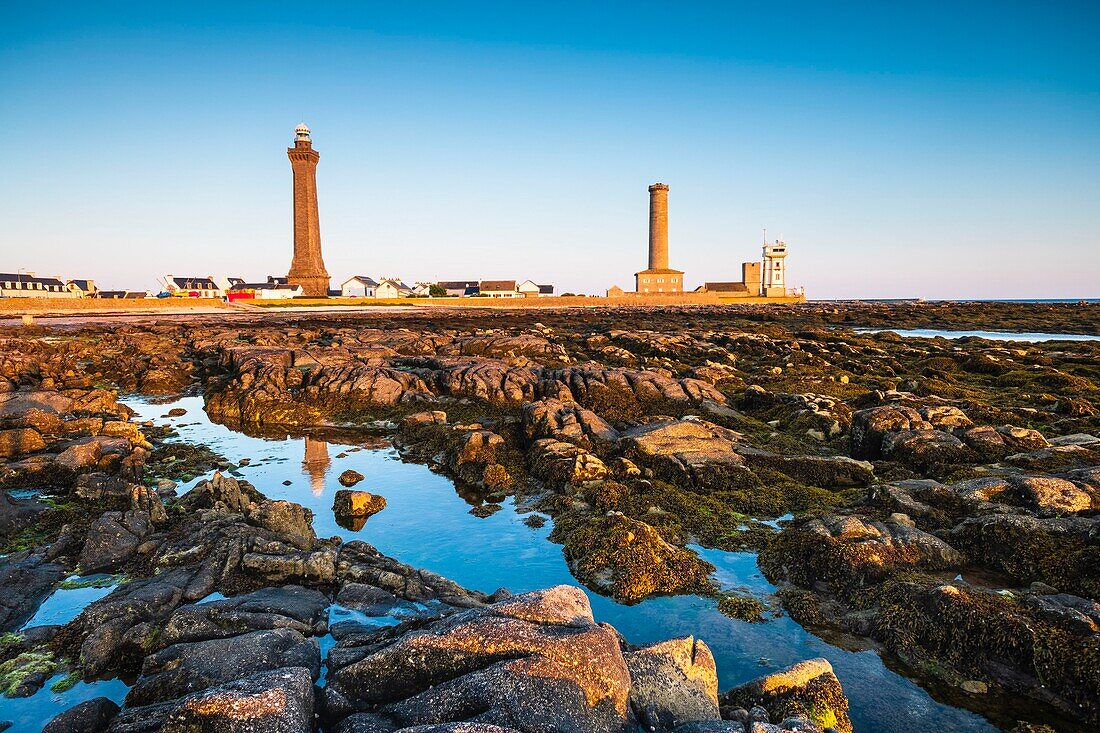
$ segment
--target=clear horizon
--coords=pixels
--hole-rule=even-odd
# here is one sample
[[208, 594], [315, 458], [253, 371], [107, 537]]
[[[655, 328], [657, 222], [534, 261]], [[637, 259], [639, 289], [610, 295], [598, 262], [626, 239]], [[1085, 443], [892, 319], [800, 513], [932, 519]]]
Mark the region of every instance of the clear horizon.
[[333, 286], [354, 274], [421, 280], [528, 278], [568, 291], [600, 294], [611, 285], [632, 288], [632, 274], [646, 266], [649, 183], [669, 183], [670, 265], [685, 271], [688, 288], [707, 280], [738, 280], [742, 261], [759, 259], [762, 228], [790, 244], [789, 285], [805, 287], [809, 298], [1100, 298], [1100, 7], [1093, 3], [926, 3], [910, 6], [789, 2], [771, 6], [560, 3], [531, 10], [501, 3], [391, 5], [203, 4], [159, 8], [136, 3], [11, 5], [0, 50], [0, 103], [7, 141], [7, 169], [0, 179], [0, 270], [93, 279], [109, 288], [153, 289], [163, 274], [261, 277], [286, 273], [291, 257], [291, 175], [285, 152], [298, 122], [309, 124], [317, 151], [321, 238]]

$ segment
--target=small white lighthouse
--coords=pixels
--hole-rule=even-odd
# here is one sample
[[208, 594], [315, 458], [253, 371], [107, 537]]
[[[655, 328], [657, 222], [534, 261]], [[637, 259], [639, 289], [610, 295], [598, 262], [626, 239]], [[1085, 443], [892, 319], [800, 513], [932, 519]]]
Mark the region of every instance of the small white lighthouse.
[[785, 260], [787, 256], [787, 245], [781, 240], [776, 240], [773, 244], [765, 243], [763, 247], [763, 296], [768, 297], [777, 297], [786, 295], [785, 274]]

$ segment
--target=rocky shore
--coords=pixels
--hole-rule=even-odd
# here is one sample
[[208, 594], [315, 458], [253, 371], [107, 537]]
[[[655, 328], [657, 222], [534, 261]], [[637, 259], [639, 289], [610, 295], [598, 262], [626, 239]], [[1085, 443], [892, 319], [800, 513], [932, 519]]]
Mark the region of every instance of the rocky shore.
[[[365, 542], [317, 537], [311, 510], [223, 473], [216, 453], [170, 441], [152, 425], [135, 423], [117, 395], [202, 393], [211, 419], [254, 434], [340, 428], [389, 435], [408, 460], [424, 462], [484, 499], [476, 510], [490, 515], [506, 499], [554, 520], [553, 534], [579, 583], [628, 605], [658, 595], [691, 594], [716, 598], [724, 612], [752, 621], [782, 610], [812, 631], [866, 637], [918, 679], [950, 687], [979, 710], [1012, 696], [1028, 700], [1033, 720], [1076, 731], [1100, 720], [1100, 342], [1001, 343], [982, 340], [911, 339], [848, 330], [890, 319], [918, 326], [996, 327], [997, 306], [850, 305], [755, 309], [708, 308], [381, 315], [151, 323], [0, 332], [0, 525], [0, 623], [15, 633], [66, 577], [105, 573], [126, 579], [64, 626], [40, 626], [0, 639], [6, 694], [28, 696], [56, 674], [132, 681], [123, 705], [101, 698], [81, 704], [45, 727], [52, 731], [627, 731], [851, 731], [843, 689], [827, 661], [814, 659], [720, 693], [714, 660], [704, 641], [690, 636], [637, 648], [594, 617], [584, 592], [566, 585], [514, 596], [503, 589], [489, 596], [386, 556]], [[755, 552], [779, 599], [731, 595], [713, 583], [713, 567], [687, 545]], [[1011, 305], [999, 313], [1003, 326], [1072, 333], [1096, 333], [1100, 308]], [[386, 505], [348, 476], [334, 506], [339, 519], [359, 528]], [[358, 621], [329, 624], [332, 605], [356, 611]], [[176, 481], [206, 477], [181, 496]]]

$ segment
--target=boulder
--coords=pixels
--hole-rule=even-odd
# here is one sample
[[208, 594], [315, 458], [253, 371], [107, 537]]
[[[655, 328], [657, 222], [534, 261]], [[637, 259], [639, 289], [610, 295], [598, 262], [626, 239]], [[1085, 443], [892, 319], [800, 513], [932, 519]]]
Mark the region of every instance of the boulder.
[[673, 731], [683, 723], [719, 719], [717, 671], [712, 653], [703, 641], [687, 636], [650, 645], [624, 655], [631, 679], [631, 703], [639, 723], [648, 731]]
[[0, 430], [0, 459], [7, 459], [41, 451], [46, 448], [46, 443], [38, 432], [31, 428], [15, 428], [17, 429]]
[[258, 630], [287, 628], [308, 636], [321, 636], [327, 633], [329, 599], [321, 592], [293, 585], [271, 587], [226, 599], [182, 606], [173, 611], [157, 640], [161, 647], [184, 642], [191, 642], [230, 637]]
[[720, 697], [723, 715], [736, 708], [751, 709], [757, 706], [763, 708], [771, 719], [806, 718], [819, 728], [851, 733], [853, 729], [848, 714], [848, 702], [840, 683], [826, 658], [818, 658], [801, 662], [785, 669], [756, 679], [732, 689]]
[[355, 485], [364, 480], [364, 475], [352, 469], [348, 469], [341, 473], [338, 480], [340, 484], [346, 487], [350, 487]]
[[16, 553], [0, 558], [0, 631], [8, 631], [18, 628], [33, 615], [42, 602], [53, 590], [55, 585], [68, 574], [63, 566], [47, 561], [47, 548], [39, 548]]
[[374, 642], [364, 645], [363, 640], [340, 642], [331, 654], [325, 708], [337, 719], [370, 706], [394, 728], [463, 722], [476, 710], [476, 723], [515, 729], [524, 733], [552, 730], [564, 733], [616, 733], [626, 730], [629, 713], [630, 678], [615, 632], [595, 623], [587, 597], [577, 588], [562, 586], [517, 596], [484, 608], [467, 610], [411, 629], [379, 632]]
[[319, 677], [320, 655], [317, 642], [288, 627], [250, 632], [232, 637], [189, 643], [175, 644], [145, 657], [141, 676], [126, 695], [127, 708], [173, 699], [260, 672], [268, 672], [287, 667], [304, 667], [311, 679]]
[[42, 728], [42, 733], [103, 733], [120, 710], [116, 703], [105, 697], [97, 697], [79, 704], [57, 715]]
[[884, 438], [891, 433], [919, 429], [932, 429], [931, 424], [926, 421], [915, 408], [895, 405], [888, 405], [869, 408], [853, 413], [849, 439], [851, 457], [871, 460], [881, 458]]
[[143, 540], [153, 529], [149, 512], [136, 510], [124, 512], [111, 511], [103, 514], [90, 526], [79, 560], [79, 567], [84, 574], [118, 570], [132, 557]]
[[311, 510], [296, 503], [283, 500], [264, 501], [248, 513], [248, 521], [252, 524], [282, 535], [285, 539], [301, 549], [310, 549], [317, 536], [312, 526], [313, 514]]
[[54, 414], [64, 414], [70, 412], [73, 408], [73, 399], [57, 392], [49, 391], [24, 391], [16, 392], [0, 393], [0, 418], [23, 415], [30, 410], [37, 410]]
[[404, 429], [411, 429], [429, 425], [447, 424], [447, 416], [445, 412], [441, 411], [426, 411], [411, 414], [403, 418], [400, 425]]
[[786, 527], [762, 552], [759, 559], [761, 567], [771, 580], [787, 579], [806, 588], [821, 580], [847, 587], [859, 587], [869, 582], [877, 582], [897, 573], [909, 570], [940, 570], [955, 567], [965, 562], [964, 555], [941, 539], [903, 522], [891, 521], [882, 522], [855, 515], [830, 515], [823, 517], [797, 521]]
[[257, 673], [192, 693], [166, 703], [141, 707], [127, 707], [112, 723], [108, 733], [145, 733], [152, 730], [161, 733], [191, 733], [195, 731], [216, 731], [220, 733], [311, 733], [314, 729], [314, 693], [311, 669], [299, 665]]
[[707, 490], [727, 488], [731, 485], [742, 485], [752, 477], [738, 451], [740, 434], [703, 420], [684, 419], [680, 420], [658, 420], [635, 427], [625, 432], [620, 440], [626, 457], [652, 468], [657, 476], [670, 482]]
[[351, 517], [356, 518], [367, 518], [377, 513], [386, 507], [386, 501], [384, 497], [364, 491], [346, 490], [340, 490], [335, 493], [333, 507], [333, 511], [337, 518]]
[[613, 427], [594, 412], [573, 403], [567, 404], [555, 399], [547, 399], [523, 405], [522, 414], [524, 433], [529, 440], [536, 440], [546, 438], [577, 444], [590, 449], [598, 443], [606, 443], [618, 439], [618, 433]]
[[531, 474], [542, 479], [555, 488], [578, 487], [604, 480], [608, 474], [608, 468], [601, 459], [580, 446], [550, 438], [536, 440], [528, 452]]
[[1043, 513], [1062, 514], [1072, 514], [1089, 511], [1100, 507], [1094, 504], [1093, 496], [1080, 488], [1072, 482], [1062, 478], [1035, 476], [1011, 477], [1009, 481], [1025, 504]]
[[632, 604], [651, 596], [709, 592], [712, 588], [708, 578], [714, 567], [689, 550], [673, 545], [666, 541], [654, 527], [613, 511], [604, 516], [594, 518], [566, 535], [563, 551], [575, 577], [597, 592], [609, 594], [621, 603]]
[[231, 477], [225, 476], [216, 471], [212, 478], [199, 483], [182, 497], [180, 503], [185, 510], [192, 511], [199, 509], [211, 509], [219, 506], [230, 512], [247, 513], [254, 504], [264, 501], [264, 497], [246, 482], [241, 482]]
[[70, 445], [55, 457], [54, 461], [56, 465], [64, 469], [77, 472], [97, 466], [102, 454], [102, 445], [97, 441], [89, 441]]

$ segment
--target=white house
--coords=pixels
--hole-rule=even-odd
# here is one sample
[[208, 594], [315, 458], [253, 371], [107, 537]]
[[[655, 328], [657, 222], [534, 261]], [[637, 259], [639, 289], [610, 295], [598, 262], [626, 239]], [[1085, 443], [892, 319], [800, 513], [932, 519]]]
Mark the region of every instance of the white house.
[[508, 298], [523, 297], [517, 290], [515, 280], [490, 280], [480, 282], [480, 295], [495, 298]]
[[279, 282], [279, 278], [268, 277], [267, 282], [249, 283], [241, 281], [234, 284], [227, 292], [227, 297], [229, 301], [260, 299], [266, 300], [289, 299], [303, 296], [304, 292], [301, 286], [297, 284], [291, 285], [285, 282]]
[[223, 284], [217, 283], [213, 276], [197, 277], [178, 277], [168, 274], [162, 280], [166, 291], [174, 297], [209, 298], [225, 298], [226, 290], [229, 286], [228, 280]]
[[445, 290], [447, 296], [453, 296], [457, 297], [470, 296], [476, 294], [480, 286], [479, 281], [441, 281], [436, 284]]
[[86, 279], [75, 279], [66, 281], [66, 287], [79, 298], [94, 298], [98, 290], [94, 280]]
[[36, 277], [34, 272], [22, 272], [24, 273], [8, 274], [0, 273], [0, 297], [73, 298], [79, 297], [58, 277]]
[[375, 292], [379, 283], [369, 277], [360, 275], [356, 275], [341, 284], [341, 295], [344, 297], [375, 297]]
[[412, 291], [412, 295], [426, 297], [431, 295], [431, 291], [432, 283], [418, 282], [414, 284]]
[[540, 285], [531, 280], [526, 280], [517, 286], [517, 290], [522, 297], [541, 297], [552, 296], [554, 293], [554, 285]]
[[413, 290], [398, 279], [394, 279], [386, 278], [379, 282], [376, 288], [374, 297], [379, 299], [409, 297]]

